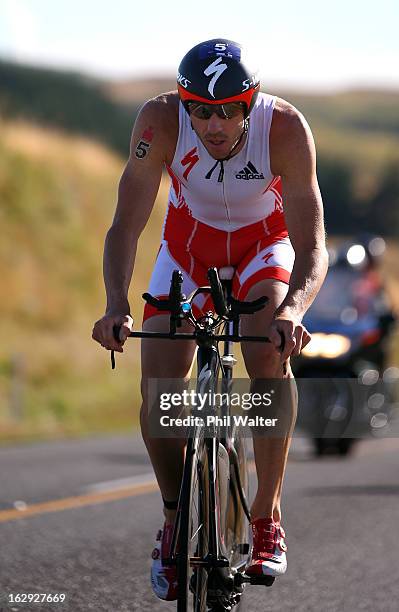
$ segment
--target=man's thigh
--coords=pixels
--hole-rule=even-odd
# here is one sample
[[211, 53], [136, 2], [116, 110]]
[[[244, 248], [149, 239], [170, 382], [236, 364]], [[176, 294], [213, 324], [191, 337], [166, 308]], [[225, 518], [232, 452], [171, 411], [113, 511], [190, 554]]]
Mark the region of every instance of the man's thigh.
[[[144, 338], [141, 342], [141, 352], [142, 378], [179, 378], [183, 379], [189, 377], [191, 370], [196, 346], [194, 341], [183, 341], [159, 339], [150, 339]], [[169, 332], [169, 314], [155, 315], [143, 322], [143, 331], [160, 332]], [[193, 327], [183, 321], [181, 328], [178, 328], [178, 333], [189, 333], [193, 331]]]
[[[166, 298], [169, 294], [171, 280], [173, 271], [177, 269], [181, 271], [183, 278], [182, 291], [187, 297], [195, 291], [199, 286], [208, 284], [207, 277], [207, 271], [188, 253], [186, 249], [179, 245], [173, 247], [173, 256], [169, 244], [163, 241], [160, 247], [150, 281], [148, 291], [153, 296], [159, 298]], [[206, 300], [206, 296], [200, 293], [194, 300], [192, 304], [193, 312], [196, 317], [203, 314], [202, 308]], [[158, 316], [158, 312], [154, 306], [146, 304], [144, 310], [143, 323], [152, 318]], [[168, 331], [168, 327], [162, 331]]]
[[[141, 349], [142, 363], [142, 371], [141, 390], [143, 401], [147, 411], [150, 427], [154, 427], [153, 434], [156, 438], [159, 434], [160, 395], [182, 394], [187, 387], [192, 367], [195, 345], [192, 341], [162, 340], [142, 339]], [[144, 331], [152, 331], [165, 332], [169, 330], [169, 315], [158, 315], [150, 318], [143, 325]], [[171, 417], [179, 417], [184, 415], [181, 407], [170, 407], [167, 414]], [[188, 326], [184, 323], [178, 331], [189, 332]]]

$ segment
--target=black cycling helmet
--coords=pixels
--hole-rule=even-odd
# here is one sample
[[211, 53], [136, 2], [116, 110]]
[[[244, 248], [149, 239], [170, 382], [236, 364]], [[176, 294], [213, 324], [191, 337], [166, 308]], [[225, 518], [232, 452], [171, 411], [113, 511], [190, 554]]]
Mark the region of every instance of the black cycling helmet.
[[190, 50], [183, 58], [179, 66], [177, 79], [179, 96], [187, 111], [187, 104], [191, 101], [197, 101], [209, 104], [220, 104], [232, 102], [243, 102], [245, 106], [245, 118], [249, 115], [255, 103], [260, 87], [260, 82], [255, 72], [248, 67], [245, 62], [245, 54], [240, 44], [230, 40], [219, 38], [199, 43]]

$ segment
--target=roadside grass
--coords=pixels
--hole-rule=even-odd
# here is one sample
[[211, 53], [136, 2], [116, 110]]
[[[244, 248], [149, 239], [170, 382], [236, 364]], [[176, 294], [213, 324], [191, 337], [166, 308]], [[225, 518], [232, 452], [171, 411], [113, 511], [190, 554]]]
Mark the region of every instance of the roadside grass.
[[[0, 330], [3, 341], [0, 347], [0, 441], [6, 442], [80, 435], [93, 432], [122, 431], [137, 426], [140, 401], [139, 386], [139, 341], [130, 342], [123, 356], [117, 356], [117, 370], [112, 372], [108, 353], [91, 339], [93, 323], [104, 314], [105, 298], [102, 277], [102, 256], [105, 234], [112, 221], [119, 177], [125, 162], [102, 146], [82, 139], [22, 123], [7, 124], [0, 137], [0, 218], [4, 229], [0, 246]], [[136, 328], [141, 326], [142, 305], [141, 294], [145, 291], [158, 247], [167, 195], [167, 184], [163, 181], [153, 214], [141, 240], [131, 290], [131, 308], [136, 320]]]

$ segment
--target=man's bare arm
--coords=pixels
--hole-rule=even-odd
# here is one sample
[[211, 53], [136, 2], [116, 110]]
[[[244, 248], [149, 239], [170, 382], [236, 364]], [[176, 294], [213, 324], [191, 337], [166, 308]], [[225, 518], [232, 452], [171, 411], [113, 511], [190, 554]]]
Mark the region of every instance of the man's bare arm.
[[[325, 238], [323, 205], [316, 174], [316, 157], [314, 141], [309, 127], [302, 115], [291, 107], [282, 130], [286, 136], [281, 140], [283, 134], [279, 134], [280, 142], [284, 143], [274, 161], [273, 173], [275, 168], [282, 177], [284, 212], [290, 239], [296, 255], [287, 295], [275, 314], [275, 319], [288, 319], [299, 325], [304, 315], [316, 296], [324, 280], [328, 266], [328, 257], [325, 244]], [[287, 337], [287, 351], [291, 348], [292, 355], [298, 354], [308, 340], [299, 329], [293, 329], [292, 343]]]
[[132, 133], [129, 159], [120, 180], [118, 192], [118, 201], [112, 225], [107, 234], [105, 243], [104, 256], [104, 275], [107, 297], [107, 309], [108, 313], [128, 308], [128, 290], [133, 270], [138, 240], [147, 222], [153, 207], [160, 184], [164, 154], [161, 129], [157, 115], [157, 101], [150, 101], [142, 109], [138, 117]]
[[[140, 112], [132, 132], [129, 158], [119, 184], [117, 205], [112, 225], [107, 234], [105, 242], [103, 265], [104, 279], [107, 298], [106, 315], [95, 325], [93, 337], [107, 348], [122, 349], [114, 340], [112, 334], [112, 325], [121, 324], [131, 328], [130, 310], [128, 300], [128, 291], [133, 271], [138, 241], [152, 211], [159, 187], [163, 165], [168, 155], [169, 131], [164, 129], [165, 117], [165, 99], [155, 99], [146, 103]], [[128, 335], [128, 328], [122, 336]]]

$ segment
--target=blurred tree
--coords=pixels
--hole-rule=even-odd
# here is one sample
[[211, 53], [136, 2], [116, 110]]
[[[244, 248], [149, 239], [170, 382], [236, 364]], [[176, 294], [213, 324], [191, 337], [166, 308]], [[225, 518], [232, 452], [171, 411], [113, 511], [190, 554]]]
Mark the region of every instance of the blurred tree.
[[399, 159], [390, 163], [383, 174], [379, 187], [370, 202], [370, 210], [368, 222], [373, 231], [385, 236], [399, 238]]
[[325, 212], [325, 220], [328, 233], [333, 234], [351, 233], [355, 228], [355, 217], [353, 209], [353, 195], [352, 184], [353, 170], [345, 163], [338, 159], [325, 157], [320, 157], [318, 165], [318, 176], [324, 204]]
[[69, 72], [63, 72], [13, 64], [0, 61], [0, 113], [6, 117], [23, 117], [45, 125], [51, 125], [69, 131], [89, 136], [109, 145], [126, 157], [129, 150], [130, 133], [137, 113], [137, 107], [131, 108], [116, 103], [109, 99], [103, 90], [100, 82], [92, 78]]

